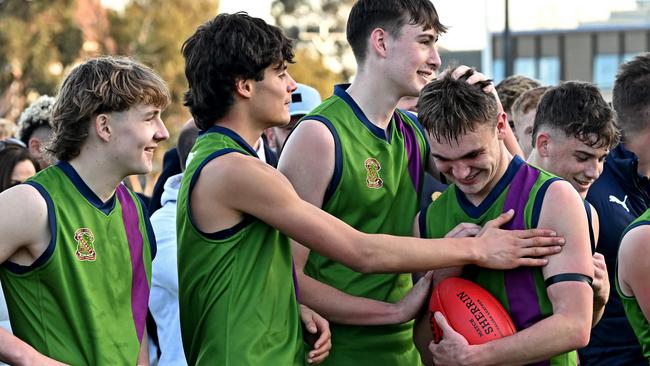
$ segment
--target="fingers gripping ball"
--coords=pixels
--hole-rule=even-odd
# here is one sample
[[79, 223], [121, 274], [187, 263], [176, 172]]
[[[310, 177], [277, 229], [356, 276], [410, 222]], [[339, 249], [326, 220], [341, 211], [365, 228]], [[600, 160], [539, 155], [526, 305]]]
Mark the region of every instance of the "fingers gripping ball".
[[472, 282], [461, 278], [451, 277], [442, 281], [433, 289], [429, 303], [430, 321], [435, 343], [439, 343], [442, 338], [443, 334], [434, 317], [436, 311], [441, 312], [449, 324], [455, 331], [464, 336], [470, 345], [482, 344], [493, 340], [512, 335], [516, 332], [516, 328], [509, 315], [499, 301], [486, 290]]

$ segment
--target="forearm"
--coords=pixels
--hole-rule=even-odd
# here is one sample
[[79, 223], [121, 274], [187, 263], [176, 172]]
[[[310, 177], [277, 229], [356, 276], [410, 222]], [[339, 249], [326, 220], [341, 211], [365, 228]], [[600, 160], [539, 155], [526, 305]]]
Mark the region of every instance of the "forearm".
[[314, 279], [304, 274], [298, 274], [300, 290], [300, 302], [316, 311], [332, 323], [355, 325], [380, 325], [401, 323], [409, 319], [402, 319], [400, 312], [397, 306], [393, 304], [347, 294], [335, 288]]
[[606, 304], [601, 302], [596, 299], [594, 299], [593, 313], [592, 322], [592, 328], [596, 326], [601, 319], [604, 313], [605, 306]]
[[478, 262], [478, 254], [476, 249], [479, 244], [477, 238], [443, 238], [431, 240], [403, 237], [396, 237], [384, 235], [364, 235], [363, 239], [359, 242], [363, 251], [362, 255], [367, 265], [367, 272], [387, 272], [408, 273], [427, 271], [433, 269], [456, 266], [462, 266], [468, 264], [474, 264]]
[[531, 327], [521, 331], [512, 336], [493, 341], [479, 346], [473, 346], [467, 357], [468, 365], [523, 365], [546, 360], [556, 355], [584, 347], [588, 343], [589, 321], [578, 322], [571, 316], [553, 315], [537, 323]]
[[29, 345], [4, 329], [0, 327], [0, 361], [4, 362], [11, 365], [29, 365], [34, 364], [34, 356], [37, 355], [37, 351]]

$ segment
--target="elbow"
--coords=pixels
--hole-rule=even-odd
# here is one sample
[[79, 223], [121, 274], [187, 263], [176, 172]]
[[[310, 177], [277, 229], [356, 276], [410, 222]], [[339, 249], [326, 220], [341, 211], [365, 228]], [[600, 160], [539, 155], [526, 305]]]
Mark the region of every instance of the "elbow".
[[590, 338], [592, 320], [590, 319], [583, 321], [576, 321], [567, 334], [570, 334], [570, 339], [571, 349], [579, 349], [584, 347], [588, 345]]

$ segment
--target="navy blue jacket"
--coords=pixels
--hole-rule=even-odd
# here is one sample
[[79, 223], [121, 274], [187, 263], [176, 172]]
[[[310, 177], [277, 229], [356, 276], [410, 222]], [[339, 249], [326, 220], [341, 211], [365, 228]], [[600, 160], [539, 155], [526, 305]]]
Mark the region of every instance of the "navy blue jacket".
[[650, 180], [637, 172], [638, 157], [632, 152], [624, 148], [624, 144], [620, 144], [607, 155], [602, 174], [589, 190], [587, 200], [595, 207], [600, 219], [599, 239], [597, 249], [605, 258], [611, 286], [609, 299], [602, 318], [596, 327], [592, 330], [590, 343], [587, 347], [579, 351], [581, 366], [601, 365], [648, 365], [648, 361], [643, 358], [639, 344], [627, 320], [615, 286], [616, 260], [622, 232], [633, 221], [650, 207]]

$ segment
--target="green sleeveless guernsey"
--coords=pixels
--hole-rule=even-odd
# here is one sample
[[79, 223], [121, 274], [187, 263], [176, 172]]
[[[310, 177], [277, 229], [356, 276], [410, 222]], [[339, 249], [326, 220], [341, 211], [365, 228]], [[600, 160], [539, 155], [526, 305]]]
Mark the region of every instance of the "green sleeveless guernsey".
[[[412, 221], [418, 209], [420, 190], [428, 148], [424, 134], [414, 117], [396, 110], [386, 133], [371, 123], [341, 85], [337, 86], [333, 95], [304, 118], [321, 121], [328, 127], [335, 139], [335, 168], [333, 176], [324, 198], [323, 209], [362, 232], [412, 236]], [[412, 321], [404, 324], [381, 326], [353, 326], [330, 323], [332, 334], [332, 350], [324, 365], [420, 365], [420, 359], [412, 339]], [[304, 270], [307, 275], [351, 295], [394, 303], [402, 299], [412, 286], [411, 274], [361, 274], [312, 250]]]
[[[641, 346], [644, 357], [650, 362], [650, 325], [637, 301], [636, 297], [632, 296], [628, 296], [623, 293], [620, 287], [617, 274], [616, 275], [616, 282], [615, 280], [616, 289], [619, 295], [628, 320]], [[646, 210], [642, 215], [631, 223], [625, 230], [622, 235], [623, 238], [626, 233], [636, 227], [643, 225], [650, 225], [650, 210]]]
[[[456, 186], [452, 184], [421, 214], [420, 221], [421, 236], [429, 238], [441, 238], [457, 225], [463, 222], [474, 223], [482, 226], [488, 221], [497, 217], [503, 212], [511, 208], [515, 210], [515, 217], [503, 228], [510, 229], [525, 229], [536, 228], [543, 200], [548, 186], [559, 178], [527, 164], [519, 157], [515, 156], [504, 174], [493, 189], [479, 206], [474, 206]], [[547, 294], [541, 268], [523, 267], [508, 271], [486, 269], [475, 266], [464, 266], [463, 277], [479, 284], [497, 298], [509, 313], [518, 330], [527, 328], [552, 314], [552, 305]], [[564, 366], [577, 365], [577, 355], [576, 350], [553, 357], [549, 360], [534, 365]]]
[[[214, 233], [203, 233], [193, 223], [189, 205], [193, 187], [205, 165], [213, 159], [229, 153], [239, 153], [256, 156], [255, 151], [233, 131], [219, 126], [214, 126], [200, 136], [190, 154], [179, 193], [177, 223], [180, 319], [184, 350], [189, 364], [231, 366], [248, 365], [303, 365], [305, 360], [299, 311], [292, 274], [292, 257], [289, 239], [274, 228], [255, 218], [249, 216], [232, 228]], [[259, 189], [264, 189], [262, 181]]]
[[[6, 261], [0, 273], [14, 333], [44, 355], [72, 365], [136, 365], [138, 357], [148, 302], [152, 255], [151, 249], [155, 244], [148, 220], [138, 198], [121, 184], [113, 198], [104, 204], [87, 186], [68, 162], [61, 162], [40, 172], [27, 182], [38, 190], [46, 201], [52, 238], [47, 250], [30, 266], [22, 266]], [[139, 242], [134, 245], [132, 234], [139, 235]]]

